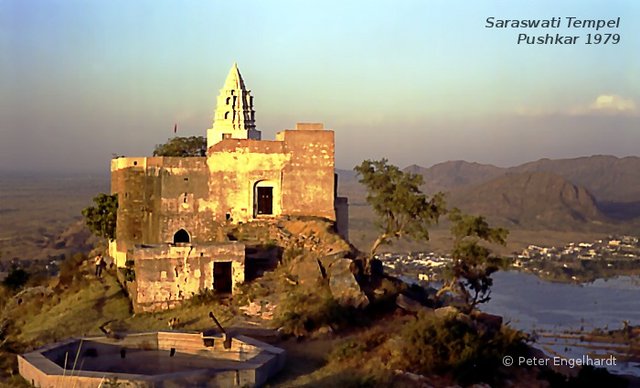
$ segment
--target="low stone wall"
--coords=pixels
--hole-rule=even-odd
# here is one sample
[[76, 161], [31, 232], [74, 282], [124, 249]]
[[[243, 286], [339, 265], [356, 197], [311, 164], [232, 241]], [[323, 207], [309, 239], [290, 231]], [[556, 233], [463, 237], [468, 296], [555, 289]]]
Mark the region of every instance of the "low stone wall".
[[[242, 335], [232, 338], [230, 349], [224, 349], [224, 336], [205, 337], [200, 333], [158, 332], [127, 335], [121, 339], [94, 337], [70, 340], [41, 348], [33, 352], [18, 356], [20, 374], [35, 387], [98, 387], [110, 382], [115, 382], [120, 386], [148, 387], [169, 385], [176, 386], [230, 387], [261, 386], [285, 366], [286, 358], [284, 350]], [[114, 370], [96, 372], [82, 369], [83, 357], [104, 358], [107, 366], [124, 349], [133, 350], [167, 351], [166, 355], [149, 358], [149, 362], [158, 362], [157, 373], [138, 374], [124, 373]], [[211, 359], [211, 368], [196, 368], [167, 373], [162, 360], [173, 357], [171, 349], [175, 349], [178, 354], [190, 354], [198, 356], [198, 365], [204, 365]], [[213, 338], [213, 346], [205, 346], [204, 338], [209, 339]]]
[[[260, 347], [252, 345], [237, 338], [232, 338], [230, 348], [224, 348], [224, 336], [222, 335], [204, 337], [204, 336], [197, 337], [192, 334], [169, 332], [158, 332], [158, 349], [169, 350], [172, 348], [179, 352], [236, 361], [246, 361], [250, 360], [260, 352]], [[206, 338], [207, 344], [204, 343]]]

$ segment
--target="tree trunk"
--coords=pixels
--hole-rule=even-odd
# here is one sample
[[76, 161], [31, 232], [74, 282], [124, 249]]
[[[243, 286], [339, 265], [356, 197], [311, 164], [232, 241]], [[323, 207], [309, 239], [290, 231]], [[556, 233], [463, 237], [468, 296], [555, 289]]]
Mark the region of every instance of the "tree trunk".
[[377, 238], [373, 244], [370, 251], [369, 257], [365, 259], [364, 265], [364, 269], [366, 273], [369, 273], [370, 267], [370, 263], [374, 256], [377, 250], [384, 242], [389, 236], [386, 232]]

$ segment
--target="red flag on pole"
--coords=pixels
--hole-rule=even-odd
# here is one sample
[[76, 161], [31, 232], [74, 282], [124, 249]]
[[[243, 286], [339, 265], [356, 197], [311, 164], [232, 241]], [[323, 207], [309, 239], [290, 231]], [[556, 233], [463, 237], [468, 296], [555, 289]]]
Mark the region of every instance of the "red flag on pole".
[[174, 126], [174, 134], [177, 133], [177, 123], [175, 123]]

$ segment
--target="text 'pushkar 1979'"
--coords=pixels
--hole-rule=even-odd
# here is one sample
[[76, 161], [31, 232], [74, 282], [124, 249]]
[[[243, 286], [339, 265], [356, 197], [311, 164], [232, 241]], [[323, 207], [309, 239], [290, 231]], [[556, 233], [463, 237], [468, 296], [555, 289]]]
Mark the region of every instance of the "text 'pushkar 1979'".
[[560, 33], [555, 33], [534, 34], [521, 32], [517, 33], [516, 43], [520, 45], [573, 45], [577, 44], [598, 45], [615, 45], [620, 43], [621, 35], [617, 32], [620, 27], [621, 17], [610, 19], [582, 19], [574, 16], [562, 17], [554, 17], [547, 19], [502, 19], [491, 16], [486, 18], [485, 28], [498, 29], [560, 29], [564, 28], [571, 31]]

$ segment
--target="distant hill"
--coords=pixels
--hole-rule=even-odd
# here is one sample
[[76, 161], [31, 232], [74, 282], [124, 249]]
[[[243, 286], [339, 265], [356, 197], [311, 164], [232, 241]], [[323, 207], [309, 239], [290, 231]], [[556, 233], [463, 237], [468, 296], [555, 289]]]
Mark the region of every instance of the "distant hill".
[[487, 164], [474, 163], [463, 161], [448, 161], [443, 163], [437, 164], [429, 168], [426, 168], [415, 165], [407, 167], [405, 171], [423, 175], [425, 184], [424, 191], [430, 193], [441, 191], [449, 191], [458, 188], [478, 184], [495, 178], [505, 173], [506, 169]]
[[506, 173], [541, 172], [549, 172], [563, 177], [575, 185], [582, 186], [588, 190], [601, 202], [631, 202], [640, 201], [640, 157], [631, 157], [619, 158], [614, 156], [596, 155], [569, 159], [543, 159], [508, 168], [502, 168], [488, 164], [472, 163], [464, 161], [449, 161], [427, 168], [416, 165], [409, 166], [404, 170], [423, 175], [425, 179], [425, 188], [427, 192], [440, 191], [447, 191], [488, 181]]
[[442, 163], [426, 168], [414, 165], [407, 167], [406, 171], [422, 174], [425, 179], [424, 192], [433, 193], [438, 191], [453, 192], [457, 190], [471, 187], [509, 173], [542, 172], [548, 172], [562, 177], [577, 186], [583, 187], [595, 197], [598, 208], [611, 218], [622, 220], [628, 220], [640, 217], [640, 157], [630, 157], [620, 158], [613, 156], [597, 155], [570, 159], [542, 159], [509, 168], [502, 168], [487, 164], [471, 163], [463, 161], [451, 161]]
[[585, 224], [600, 224], [607, 219], [599, 210], [594, 197], [583, 187], [575, 185], [560, 176], [546, 172], [527, 172], [523, 173], [508, 173], [489, 181], [473, 186], [451, 191], [449, 198], [451, 204], [459, 207], [466, 212], [485, 215], [503, 226], [522, 226], [557, 230], [585, 226]]
[[640, 157], [631, 157], [619, 158], [612, 156], [598, 156], [583, 157], [572, 159], [561, 159], [557, 160], [543, 159], [518, 166], [509, 169], [509, 172], [522, 172], [545, 171], [554, 173], [563, 177], [573, 183], [587, 188], [599, 201], [608, 202], [627, 202], [640, 201]]
[[[449, 193], [450, 201], [468, 210], [524, 228], [548, 226], [553, 229], [572, 229], [581, 223], [584, 227], [601, 223], [609, 224], [617, 220], [640, 222], [640, 157], [597, 156], [569, 159], [543, 159], [509, 168], [503, 168], [491, 165], [461, 161], [447, 161], [427, 168], [416, 165], [409, 166], [404, 170], [423, 175], [425, 182], [422, 190], [429, 194], [441, 191]], [[349, 197], [352, 206], [365, 206], [365, 189], [358, 183], [353, 171], [339, 171], [339, 192]], [[352, 207], [353, 211], [364, 214], [356, 208]]]

